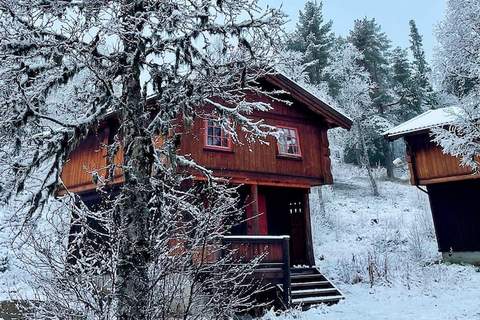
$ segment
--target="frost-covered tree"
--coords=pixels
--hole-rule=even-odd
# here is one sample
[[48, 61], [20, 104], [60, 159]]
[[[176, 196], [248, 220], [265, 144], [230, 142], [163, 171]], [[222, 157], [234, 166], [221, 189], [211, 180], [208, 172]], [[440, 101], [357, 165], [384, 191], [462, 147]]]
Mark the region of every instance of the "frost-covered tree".
[[[390, 41], [375, 19], [364, 18], [355, 21], [354, 26], [349, 35], [347, 40], [357, 48], [362, 54], [362, 58], [357, 62], [369, 73], [372, 84], [372, 90], [370, 90], [370, 95], [377, 112], [377, 116], [383, 120], [378, 123], [378, 133], [388, 122], [392, 122], [392, 107], [397, 106], [401, 100], [392, 94], [390, 81], [391, 77], [389, 56], [390, 54]], [[376, 139], [369, 140], [376, 146], [377, 153], [371, 153], [371, 160], [378, 161], [387, 168], [387, 173], [388, 177], [393, 177], [393, 156], [390, 144], [386, 141], [380, 135], [376, 135]]]
[[[60, 184], [59, 177], [68, 155], [85, 136], [95, 133], [100, 122], [114, 116], [120, 124], [119, 132], [108, 149], [111, 159], [122, 148], [124, 182], [117, 195], [95, 220], [104, 221], [104, 227], [90, 231], [106, 238], [108, 255], [101, 259], [95, 250], [85, 253], [85, 259], [80, 259], [80, 274], [60, 272], [61, 264], [69, 260], [56, 254], [53, 245], [63, 242], [47, 242], [37, 257], [52, 277], [48, 282], [52, 288], [40, 290], [40, 300], [46, 299], [36, 318], [61, 319], [72, 317], [99, 319], [166, 319], [171, 317], [168, 307], [172, 297], [168, 292], [176, 288], [175, 281], [168, 285], [174, 274], [189, 278], [190, 290], [205, 300], [201, 309], [186, 308], [180, 316], [185, 319], [195, 319], [201, 316], [217, 318], [230, 315], [240, 301], [238, 292], [221, 290], [227, 276], [231, 285], [242, 281], [217, 268], [203, 285], [198, 284], [206, 269], [197, 270], [189, 260], [200, 244], [204, 247], [217, 244], [223, 230], [217, 226], [224, 217], [211, 215], [230, 202], [225, 199], [231, 192], [210, 179], [202, 191], [180, 188], [183, 177], [176, 176], [182, 167], [197, 170], [209, 177], [209, 172], [197, 166], [194, 161], [176, 153], [178, 137], [175, 124], [181, 119], [186, 127], [197, 117], [215, 117], [235, 141], [240, 127], [251, 140], [264, 138], [272, 128], [247, 117], [255, 109], [268, 110], [268, 105], [245, 100], [246, 91], [260, 92], [255, 81], [270, 71], [269, 62], [279, 40], [283, 14], [275, 9], [260, 10], [256, 0], [168, 1], [139, 0], [99, 1], [20, 1], [0, 0], [0, 108], [3, 117], [0, 123], [2, 168], [1, 174], [3, 200], [17, 195], [23, 199], [24, 209], [23, 225], [33, 227], [49, 207], [50, 200]], [[166, 246], [175, 218], [189, 221], [182, 230], [191, 243], [174, 254], [182, 259], [175, 268], [166, 266], [170, 256]], [[85, 230], [90, 213], [83, 205], [77, 205], [74, 221], [78, 218]], [[113, 277], [107, 287], [95, 286], [93, 274], [103, 275], [105, 270]], [[165, 140], [160, 147], [153, 142], [160, 134]], [[206, 103], [214, 109], [208, 114], [203, 113]], [[207, 193], [203, 201], [194, 198], [203, 192]], [[86, 277], [91, 285], [81, 287]], [[207, 203], [210, 210], [204, 209], [206, 199], [213, 199]]]
[[429, 74], [431, 70], [426, 59], [423, 43], [423, 38], [418, 29], [415, 21], [411, 20], [409, 23], [410, 29], [410, 50], [413, 57], [412, 68], [413, 85], [412, 88], [412, 100], [414, 108], [419, 111], [428, 109], [435, 106], [435, 97], [429, 78]]
[[449, 154], [460, 157], [463, 165], [468, 165], [478, 172], [480, 167], [478, 156], [480, 152], [480, 133], [479, 129], [480, 109], [480, 35], [479, 31], [480, 19], [480, 5], [479, 1], [463, 0], [457, 1], [449, 0], [446, 15], [438, 27], [437, 34], [439, 45], [436, 55], [436, 71], [444, 91], [457, 96], [457, 102], [453, 104], [458, 107], [456, 122], [448, 129], [440, 128], [434, 131], [434, 140]]
[[367, 141], [369, 131], [375, 131], [375, 127], [378, 121], [375, 108], [370, 93], [372, 86], [370, 75], [359, 63], [364, 58], [358, 49], [350, 44], [343, 44], [337, 48], [330, 64], [326, 71], [333, 80], [339, 84], [339, 92], [336, 98], [337, 102], [351, 118], [353, 122], [352, 134], [350, 136], [350, 143], [357, 151], [358, 162], [366, 169], [371, 184], [373, 195], [379, 196], [378, 188], [373, 175], [369, 158], [369, 147]]
[[392, 76], [391, 78], [392, 90], [396, 96], [400, 99], [398, 106], [393, 111], [395, 114], [395, 120], [402, 122], [406, 121], [420, 114], [422, 110], [419, 108], [414, 96], [414, 81], [412, 78], [412, 72], [411, 67], [406, 50], [405, 50], [398, 47], [393, 50], [391, 58], [391, 64]]
[[323, 5], [322, 1], [306, 1], [304, 10], [299, 12], [299, 20], [297, 24], [295, 32], [289, 36], [288, 49], [303, 53], [303, 62], [308, 64], [307, 70], [311, 84], [318, 84], [325, 80], [323, 70], [327, 65], [334, 37], [332, 30], [332, 21], [325, 22], [323, 15]]

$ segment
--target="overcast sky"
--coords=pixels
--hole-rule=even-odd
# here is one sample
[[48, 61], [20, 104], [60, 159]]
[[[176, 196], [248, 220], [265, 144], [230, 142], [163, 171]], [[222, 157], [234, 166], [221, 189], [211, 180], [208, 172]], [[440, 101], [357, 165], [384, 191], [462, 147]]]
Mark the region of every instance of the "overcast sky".
[[[332, 19], [334, 24], [333, 28], [336, 34], [346, 36], [353, 26], [354, 19], [365, 17], [375, 18], [392, 41], [392, 45], [406, 47], [410, 44], [408, 42], [409, 28], [408, 23], [410, 19], [416, 20], [419, 29], [424, 38], [424, 44], [428, 59], [432, 60], [432, 53], [435, 43], [434, 29], [436, 25], [442, 18], [446, 5], [446, 0], [324, 0], [324, 13], [327, 19]], [[298, 11], [304, 7], [305, 0], [260, 0], [261, 3], [277, 7], [283, 4], [283, 9], [290, 17], [290, 22], [287, 26], [289, 31], [294, 29], [298, 16]]]

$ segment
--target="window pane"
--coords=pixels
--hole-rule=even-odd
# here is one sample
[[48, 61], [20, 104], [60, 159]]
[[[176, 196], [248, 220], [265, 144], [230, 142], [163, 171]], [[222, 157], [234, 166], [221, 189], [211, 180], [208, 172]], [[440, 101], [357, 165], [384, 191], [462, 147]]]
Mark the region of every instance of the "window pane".
[[300, 151], [298, 139], [297, 132], [295, 129], [285, 128], [279, 128], [280, 135], [277, 141], [278, 145], [279, 152], [285, 154], [296, 155], [300, 155]]

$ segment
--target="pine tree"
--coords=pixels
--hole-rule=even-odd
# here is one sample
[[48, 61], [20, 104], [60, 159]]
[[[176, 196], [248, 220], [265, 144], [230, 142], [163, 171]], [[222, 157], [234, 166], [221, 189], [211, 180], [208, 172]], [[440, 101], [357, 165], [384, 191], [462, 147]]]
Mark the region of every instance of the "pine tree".
[[384, 109], [383, 105], [390, 102], [387, 92], [388, 80], [388, 57], [390, 46], [390, 41], [384, 32], [381, 31], [381, 27], [377, 24], [375, 19], [364, 18], [355, 21], [353, 30], [350, 33], [348, 40], [351, 43], [363, 54], [363, 58], [358, 63], [369, 73], [374, 86], [372, 93], [372, 98], [380, 113], [384, 113]]
[[392, 77], [391, 81], [393, 90], [400, 101], [397, 108], [392, 111], [395, 113], [396, 121], [394, 122], [403, 122], [412, 118], [418, 115], [422, 112], [422, 109], [417, 105], [415, 97], [414, 79], [412, 77], [412, 67], [406, 50], [398, 47], [393, 50], [391, 58], [391, 63]]
[[374, 19], [363, 18], [355, 21], [353, 30], [351, 31], [347, 40], [354, 45], [363, 56], [357, 63], [366, 70], [370, 76], [373, 87], [370, 94], [378, 119], [376, 139], [371, 140], [379, 149], [379, 159], [371, 159], [369, 160], [381, 163], [386, 166], [388, 177], [393, 177], [393, 155], [390, 145], [378, 134], [389, 125], [391, 116], [389, 108], [393, 105], [398, 104], [390, 94], [389, 89], [390, 73], [388, 56], [389, 58], [390, 41], [386, 35], [381, 29]]
[[312, 1], [307, 1], [305, 5], [304, 10], [299, 12], [299, 21], [297, 24], [295, 32], [291, 35], [291, 39], [287, 45], [288, 49], [300, 52], [304, 54], [304, 63], [310, 64], [307, 70], [311, 84], [318, 84], [324, 79], [323, 74], [323, 69], [327, 66], [334, 37], [332, 30], [332, 21], [325, 22], [323, 15], [323, 6], [322, 2]]
[[428, 74], [431, 70], [426, 60], [425, 53], [423, 46], [423, 37], [421, 36], [414, 20], [409, 21], [410, 29], [410, 48], [413, 58], [412, 67], [413, 65], [413, 78], [412, 95], [414, 106], [419, 112], [428, 103], [432, 108], [433, 91], [428, 78]]

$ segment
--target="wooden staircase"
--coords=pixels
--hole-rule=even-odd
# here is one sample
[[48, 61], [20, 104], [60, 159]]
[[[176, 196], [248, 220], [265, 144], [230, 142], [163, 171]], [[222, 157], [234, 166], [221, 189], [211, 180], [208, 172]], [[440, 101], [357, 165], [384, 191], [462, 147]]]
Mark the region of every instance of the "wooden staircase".
[[318, 268], [312, 267], [306, 268], [292, 268], [290, 277], [291, 281], [291, 306], [300, 306], [306, 308], [313, 305], [320, 304], [334, 304], [345, 298], [338, 288], [335, 287], [332, 282], [319, 272]]

